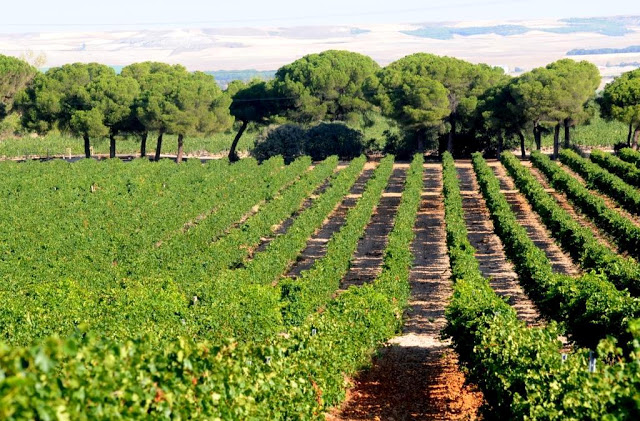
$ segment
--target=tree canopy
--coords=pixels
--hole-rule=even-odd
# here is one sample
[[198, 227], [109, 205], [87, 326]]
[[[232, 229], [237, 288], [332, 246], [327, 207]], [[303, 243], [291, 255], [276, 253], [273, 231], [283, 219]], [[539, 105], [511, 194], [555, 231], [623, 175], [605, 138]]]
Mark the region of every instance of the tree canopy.
[[520, 76], [511, 86], [511, 93], [519, 107], [521, 107], [525, 119], [532, 124], [534, 137], [537, 149], [541, 148], [541, 138], [544, 123], [552, 122], [561, 120], [564, 114], [559, 110], [558, 106], [562, 94], [560, 81], [555, 73], [551, 70], [547, 68], [537, 68]]
[[157, 132], [158, 136], [155, 154], [155, 160], [159, 159], [161, 154], [163, 137], [168, 130], [169, 118], [174, 105], [171, 95], [179, 80], [188, 78], [189, 74], [186, 68], [180, 65], [172, 65], [156, 62], [144, 62], [132, 64], [123, 68], [120, 76], [133, 78], [140, 84], [140, 94], [134, 103], [134, 131], [140, 130], [142, 134], [141, 155], [146, 155], [146, 139], [148, 132]]
[[417, 147], [421, 150], [424, 146], [427, 131], [432, 130], [437, 131], [443, 127], [443, 121], [450, 113], [449, 109], [448, 90], [439, 82], [433, 79], [405, 71], [393, 66], [389, 66], [382, 72], [381, 82], [386, 90], [378, 96], [378, 100], [384, 113], [393, 118], [404, 128], [417, 133], [418, 143]]
[[476, 112], [476, 125], [479, 129], [479, 132], [485, 135], [489, 139], [493, 138], [497, 139], [496, 151], [499, 155], [503, 148], [503, 144], [504, 140], [516, 137], [520, 142], [521, 156], [525, 158], [525, 141], [524, 132], [527, 122], [522, 109], [512, 94], [512, 85], [518, 80], [512, 78], [503, 80], [498, 84], [488, 89], [483, 95], [479, 97]]
[[[272, 80], [232, 81], [223, 92], [213, 77], [202, 72], [189, 72], [184, 66], [155, 62], [134, 63], [123, 68], [118, 76], [112, 68], [95, 63], [85, 64], [77, 63], [53, 68], [43, 74], [22, 60], [0, 56], [0, 117], [13, 108], [21, 113], [24, 128], [42, 133], [55, 129], [82, 137], [89, 157], [89, 139], [110, 137], [111, 157], [115, 155], [115, 137], [130, 134], [141, 136], [140, 153], [146, 156], [146, 139], [151, 132], [157, 134], [156, 158], [160, 158], [163, 136], [171, 133], [178, 137], [179, 160], [182, 156], [184, 139], [189, 136], [204, 135], [227, 130], [235, 124], [237, 132], [228, 152], [231, 161], [238, 159], [236, 149], [241, 136], [251, 126], [288, 122], [300, 124], [307, 128], [323, 122], [345, 122], [351, 127], [365, 127], [373, 115], [381, 113], [393, 120], [399, 129], [393, 128], [387, 133], [415, 149], [422, 149], [429, 138], [456, 152], [467, 152], [497, 145], [498, 152], [505, 142], [519, 138], [522, 152], [525, 145], [524, 132], [532, 130], [536, 147], [540, 149], [542, 132], [554, 131], [554, 151], [558, 152], [560, 130], [565, 129], [565, 147], [570, 145], [570, 128], [587, 120], [594, 113], [593, 99], [601, 78], [598, 70], [592, 63], [563, 59], [511, 78], [500, 68], [424, 53], [410, 54], [382, 68], [370, 57], [349, 51], [330, 50], [315, 54], [310, 54], [280, 68]], [[629, 72], [608, 85], [599, 101], [603, 117], [625, 122], [638, 136], [637, 86], [638, 72]]]
[[570, 129], [576, 122], [586, 120], [589, 116], [589, 110], [585, 107], [589, 100], [595, 96], [595, 92], [600, 84], [601, 79], [600, 74], [596, 66], [590, 62], [584, 61], [577, 62], [570, 59], [562, 59], [548, 65], [547, 69], [553, 71], [558, 78], [560, 87], [560, 96], [556, 104], [557, 112], [556, 117], [560, 118], [555, 126], [554, 145], [554, 155], [557, 156], [559, 141], [558, 136], [561, 124], [565, 130], [565, 148], [570, 146]]
[[206, 135], [229, 128], [233, 121], [229, 111], [231, 100], [218, 86], [213, 77], [202, 72], [189, 73], [184, 67], [152, 62], [146, 62], [127, 66], [118, 76], [111, 67], [94, 63], [86, 64], [77, 63], [54, 68], [35, 78], [22, 97], [25, 125], [40, 132], [45, 132], [55, 127], [83, 138], [85, 142], [85, 155], [90, 156], [90, 139], [109, 136], [111, 144], [110, 156], [115, 156], [115, 136], [121, 132], [159, 132], [159, 140], [155, 156], [159, 157], [162, 135], [166, 133], [178, 135], [179, 150], [178, 161], [182, 158], [184, 137], [199, 134]]
[[123, 121], [127, 119], [134, 99], [138, 93], [138, 83], [130, 78], [119, 77], [111, 67], [95, 63], [84, 64], [75, 63], [50, 69], [43, 75], [39, 75], [25, 93], [23, 101], [25, 111], [24, 116], [27, 125], [39, 131], [47, 131], [54, 127], [66, 131], [83, 138], [85, 143], [85, 155], [90, 158], [90, 138], [106, 136], [119, 130]]
[[569, 147], [569, 128], [577, 122], [587, 117], [586, 104], [595, 95], [595, 91], [601, 81], [598, 69], [592, 64], [584, 61], [578, 62], [568, 59], [563, 59], [550, 64], [545, 67], [537, 68], [519, 77], [512, 86], [511, 93], [521, 108], [526, 120], [532, 124], [534, 137], [537, 149], [541, 147], [541, 135], [545, 126], [553, 127], [554, 131], [554, 156], [557, 156], [559, 147], [559, 134], [561, 126], [565, 126], [565, 146]]
[[4, 118], [12, 109], [16, 95], [20, 93], [37, 74], [37, 69], [24, 61], [13, 57], [5, 56], [0, 54], [0, 120]]
[[[412, 95], [410, 87], [414, 86], [421, 90], [432, 91], [427, 96], [433, 98], [436, 102], [420, 101], [428, 109], [437, 104], [438, 111], [430, 116], [435, 117], [441, 113], [443, 103], [441, 95], [445, 91], [447, 102], [447, 114], [441, 118], [443, 123], [448, 123], [449, 132], [447, 148], [453, 150], [455, 136], [459, 125], [471, 118], [477, 105], [478, 99], [486, 90], [506, 77], [502, 69], [482, 64], [477, 65], [458, 59], [450, 57], [443, 57], [425, 53], [416, 53], [400, 59], [392, 63], [384, 69], [383, 83], [386, 92], [382, 94], [382, 103], [404, 106], [402, 101], [394, 101], [393, 97], [399, 95]], [[402, 114], [402, 110], [396, 110], [392, 115]], [[445, 90], [432, 83], [437, 81]], [[404, 80], [408, 81], [408, 85], [404, 86]], [[390, 100], [385, 99], [384, 96], [390, 96]]]
[[230, 106], [230, 114], [241, 124], [230, 148], [229, 157], [230, 161], [235, 161], [239, 158], [236, 153], [237, 144], [250, 123], [264, 123], [271, 117], [280, 113], [284, 108], [284, 106], [274, 90], [273, 83], [255, 79], [247, 83], [238, 81], [229, 85], [227, 92], [232, 98]]
[[178, 79], [170, 94], [170, 105], [165, 109], [166, 125], [166, 132], [178, 135], [178, 152], [177, 161], [181, 162], [183, 153], [183, 140], [185, 136], [204, 135], [209, 135], [215, 132], [225, 130], [230, 127], [233, 121], [229, 111], [231, 100], [227, 94], [223, 92], [217, 84], [213, 76], [200, 72], [195, 72], [186, 77]]
[[618, 120], [629, 125], [630, 129], [630, 136], [633, 132], [633, 141], [632, 145], [636, 150], [638, 147], [638, 141], [640, 134], [640, 68], [626, 73], [605, 86], [600, 102], [602, 114], [605, 118]]
[[346, 121], [355, 122], [365, 112], [373, 108], [373, 104], [368, 100], [370, 92], [378, 88], [379, 83], [377, 74], [380, 68], [374, 60], [367, 56], [353, 52], [337, 50], [330, 50], [317, 54], [311, 54], [282, 67], [275, 74], [274, 89], [278, 96], [287, 100], [283, 105], [291, 119], [298, 122], [327, 121]]

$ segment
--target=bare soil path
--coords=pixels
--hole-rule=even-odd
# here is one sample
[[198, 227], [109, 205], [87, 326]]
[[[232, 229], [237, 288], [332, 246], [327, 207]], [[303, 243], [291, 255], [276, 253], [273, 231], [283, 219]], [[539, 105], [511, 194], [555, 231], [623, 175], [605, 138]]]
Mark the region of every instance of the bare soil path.
[[512, 209], [520, 225], [526, 229], [529, 236], [536, 246], [544, 251], [552, 265], [554, 272], [570, 275], [578, 274], [580, 271], [574, 264], [570, 256], [563, 251], [555, 242], [553, 238], [547, 231], [545, 226], [538, 215], [534, 212], [526, 198], [522, 195], [515, 185], [513, 180], [499, 161], [495, 160], [489, 160], [488, 163], [499, 180], [500, 181], [501, 189]]
[[342, 280], [340, 288], [344, 290], [351, 286], [372, 282], [381, 271], [384, 253], [388, 240], [388, 236], [393, 227], [393, 223], [401, 197], [409, 164], [394, 164], [394, 168], [388, 183], [376, 208], [370, 220], [351, 260], [350, 269]]
[[449, 260], [447, 255], [442, 192], [442, 172], [440, 163], [426, 163], [423, 198], [416, 224], [416, 236], [412, 248], [415, 258], [410, 277], [412, 291], [403, 334], [391, 340], [375, 360], [372, 367], [354, 380], [354, 386], [341, 408], [327, 416], [327, 420], [418, 420], [429, 419], [448, 420], [475, 419], [483, 396], [464, 382], [464, 376], [459, 370], [455, 353], [449, 347], [449, 343], [440, 339], [440, 331], [445, 325], [444, 311], [452, 292], [450, 280]]
[[357, 201], [363, 192], [367, 181], [372, 175], [377, 165], [375, 162], [367, 162], [364, 167], [363, 171], [350, 190], [349, 194], [344, 198], [324, 222], [322, 226], [312, 237], [303, 251], [289, 270], [286, 276], [291, 277], [296, 277], [300, 275], [302, 271], [310, 269], [315, 261], [325, 255], [328, 242], [331, 237], [344, 223], [348, 210], [356, 205]]
[[456, 160], [456, 166], [460, 183], [464, 214], [470, 242], [476, 250], [476, 257], [479, 263], [479, 267], [484, 277], [488, 278], [491, 286], [497, 294], [508, 298], [508, 302], [514, 307], [520, 319], [525, 321], [529, 325], [537, 325], [540, 318], [537, 308], [524, 292], [518, 281], [518, 277], [504, 252], [501, 241], [494, 231], [494, 227], [485, 201], [480, 191], [472, 165], [469, 160]]
[[550, 195], [555, 199], [556, 203], [571, 215], [572, 218], [577, 221], [583, 226], [588, 227], [596, 238], [601, 241], [614, 251], [618, 251], [617, 246], [609, 240], [609, 238], [586, 216], [573, 206], [565, 194], [555, 190], [549, 183], [547, 179], [538, 169], [534, 167], [530, 161], [522, 161], [522, 164], [529, 169], [532, 174], [541, 184]]

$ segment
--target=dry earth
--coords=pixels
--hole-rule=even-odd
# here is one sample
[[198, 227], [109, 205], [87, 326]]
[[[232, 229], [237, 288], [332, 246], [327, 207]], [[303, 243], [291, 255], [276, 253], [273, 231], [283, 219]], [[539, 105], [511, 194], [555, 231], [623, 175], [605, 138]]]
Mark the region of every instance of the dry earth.
[[416, 237], [412, 246], [415, 259], [410, 276], [412, 291], [403, 334], [391, 340], [374, 361], [372, 367], [359, 375], [354, 381], [354, 386], [343, 405], [327, 417], [330, 421], [347, 420], [407, 420], [430, 419], [448, 420], [475, 419], [482, 400], [482, 394], [465, 383], [464, 374], [459, 370], [456, 356], [449, 346], [449, 342], [440, 339], [440, 331], [445, 326], [444, 310], [452, 293], [445, 234], [441, 168], [440, 163], [426, 163], [423, 198], [416, 224]]

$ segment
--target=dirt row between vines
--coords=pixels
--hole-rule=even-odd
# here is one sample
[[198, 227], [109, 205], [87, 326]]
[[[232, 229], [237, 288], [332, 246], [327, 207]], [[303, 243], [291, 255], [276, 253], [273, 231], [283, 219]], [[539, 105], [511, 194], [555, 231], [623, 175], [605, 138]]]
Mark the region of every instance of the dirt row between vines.
[[[286, 233], [290, 227], [291, 227], [298, 216], [312, 205], [325, 190], [329, 188], [331, 184], [331, 179], [329, 177], [318, 186], [309, 197], [305, 198], [299, 209], [297, 210], [290, 216], [280, 223], [272, 227], [271, 228], [271, 234], [267, 237], [263, 237], [253, 251], [252, 249], [249, 256], [250, 259], [255, 254], [266, 250], [269, 244], [277, 237]], [[347, 166], [343, 165], [338, 165], [335, 170], [334, 173], [341, 171]]]
[[298, 277], [305, 270], [310, 269], [315, 261], [326, 254], [327, 246], [330, 238], [344, 223], [349, 209], [355, 206], [364, 191], [366, 183], [372, 175], [378, 164], [374, 162], [367, 162], [362, 172], [359, 177], [351, 188], [348, 195], [340, 202], [323, 223], [321, 227], [309, 240], [306, 247], [286, 274], [287, 277]]
[[[180, 229], [171, 231], [165, 234], [163, 239], [159, 240], [154, 243], [154, 248], [159, 248], [172, 238], [178, 235], [184, 235], [190, 230], [195, 228], [206, 219], [216, 214], [221, 205], [217, 205], [212, 208], [208, 209], [185, 222]], [[212, 242], [216, 241], [241, 225], [257, 213], [268, 203], [273, 199], [263, 199], [254, 205], [238, 219], [225, 228], [223, 232], [216, 237], [211, 239]], [[280, 196], [290, 187], [302, 177], [302, 175], [293, 178], [279, 188], [274, 197]], [[310, 171], [316, 166], [312, 165], [306, 169], [306, 173]]]
[[456, 160], [456, 166], [460, 183], [464, 214], [470, 242], [476, 250], [476, 258], [479, 263], [479, 267], [484, 277], [488, 278], [491, 287], [500, 296], [507, 297], [510, 305], [516, 310], [518, 317], [529, 325], [538, 325], [540, 321], [540, 315], [534, 303], [529, 299], [520, 285], [518, 277], [514, 270], [513, 266], [504, 253], [502, 242], [495, 232], [492, 220], [484, 198], [480, 190], [471, 162], [467, 160]]
[[357, 249], [352, 258], [350, 268], [341, 283], [340, 289], [345, 290], [349, 287], [373, 282], [381, 271], [383, 258], [388, 241], [388, 236], [393, 227], [393, 223], [402, 194], [409, 164], [400, 164], [396, 163], [379, 203], [376, 207], [362, 237], [358, 243]]
[[536, 246], [544, 251], [552, 266], [555, 272], [567, 275], [576, 275], [581, 271], [573, 262], [572, 258], [560, 248], [551, 235], [537, 213], [531, 207], [529, 203], [522, 193], [517, 189], [514, 182], [505, 169], [499, 161], [488, 161], [490, 166], [500, 182], [501, 189], [512, 209], [520, 225], [524, 227], [532, 240]]
[[414, 264], [411, 270], [410, 279], [412, 291], [403, 334], [393, 339], [382, 349], [370, 368], [353, 380], [354, 386], [349, 392], [345, 403], [326, 418], [331, 421], [346, 420], [386, 420], [439, 419], [443, 420], [474, 419], [482, 402], [482, 394], [465, 383], [464, 376], [459, 369], [455, 353], [451, 350], [449, 342], [441, 340], [440, 332], [446, 323], [444, 312], [452, 292], [445, 234], [441, 163], [429, 163], [425, 166], [423, 198], [415, 226], [416, 237], [412, 245]]
[[548, 194], [552, 196], [558, 205], [567, 212], [575, 220], [581, 225], [589, 228], [593, 235], [613, 250], [617, 252], [618, 250], [616, 245], [610, 241], [590, 219], [573, 206], [565, 194], [555, 190], [549, 183], [547, 179], [538, 169], [534, 167], [530, 161], [523, 161], [522, 164], [529, 169], [532, 174], [540, 183]]

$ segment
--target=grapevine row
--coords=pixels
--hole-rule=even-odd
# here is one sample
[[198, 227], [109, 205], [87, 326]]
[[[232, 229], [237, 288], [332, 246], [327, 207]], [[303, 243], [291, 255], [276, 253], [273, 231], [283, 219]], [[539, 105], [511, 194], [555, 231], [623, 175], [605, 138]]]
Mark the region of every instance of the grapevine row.
[[634, 164], [638, 168], [639, 168], [640, 162], [640, 153], [636, 150], [629, 148], [624, 148], [618, 151], [618, 156], [623, 160], [630, 163]]
[[590, 152], [590, 160], [611, 173], [619, 177], [626, 182], [636, 187], [640, 187], [640, 169], [633, 164], [625, 161], [617, 157], [599, 150], [595, 149]]
[[[481, 388], [492, 417], [517, 420], [528, 419], [572, 420], [601, 418], [606, 414], [615, 419], [639, 413], [637, 407], [625, 406], [631, 399], [633, 387], [626, 387], [634, 378], [640, 367], [638, 363], [605, 365], [598, 362], [596, 373], [590, 373], [588, 369], [589, 353], [583, 349], [577, 349], [563, 358], [556, 324], [552, 323], [545, 327], [527, 327], [523, 321], [518, 320], [515, 310], [496, 294], [480, 273], [474, 250], [468, 239], [456, 170], [453, 159], [449, 153], [443, 155], [443, 181], [447, 243], [455, 290], [446, 312], [448, 324], [445, 329], [469, 374], [470, 380]], [[599, 358], [610, 358], [619, 356], [609, 340], [601, 342]], [[633, 326], [637, 335], [639, 325], [634, 322]], [[630, 357], [638, 355], [637, 347]]]
[[[255, 254], [244, 267], [233, 270], [223, 270], [211, 279], [184, 280], [181, 283], [188, 295], [198, 297], [199, 305], [189, 307], [187, 315], [199, 335], [222, 337], [228, 336], [247, 337], [266, 337], [276, 331], [282, 323], [282, 315], [280, 311], [280, 289], [274, 286], [296, 258], [303, 250], [312, 234], [320, 227], [331, 212], [347, 193], [358, 177], [364, 165], [365, 157], [360, 157], [339, 173], [331, 186], [308, 208], [298, 215], [286, 233], [273, 239], [264, 251]], [[375, 175], [387, 171], [393, 162], [392, 158], [380, 164], [376, 170]], [[377, 181], [375, 176], [367, 180], [366, 191]], [[227, 314], [238, 314], [232, 319]]]
[[[627, 289], [635, 296], [640, 295], [640, 267], [635, 260], [621, 257], [604, 244], [594, 237], [590, 229], [580, 224], [547, 193], [544, 188], [535, 178], [519, 161], [511, 152], [503, 154], [501, 160], [513, 178], [516, 185], [539, 215], [551, 234], [573, 258], [577, 262], [585, 269], [595, 269], [603, 272], [608, 279], [621, 289]], [[542, 165], [554, 166], [550, 159], [539, 153], [534, 153], [532, 159]], [[585, 200], [596, 199], [592, 196], [586, 196]], [[578, 182], [569, 177], [567, 181]], [[553, 185], [558, 182], [554, 178]]]
[[640, 257], [640, 228], [630, 220], [616, 210], [610, 208], [604, 200], [596, 195], [543, 154], [534, 151], [531, 156], [533, 165], [537, 168], [547, 177], [554, 188], [566, 194], [570, 201], [606, 233], [610, 236], [620, 249], [637, 258]]
[[344, 223], [328, 242], [325, 255], [320, 259], [316, 260], [311, 268], [302, 272], [298, 278], [285, 280], [281, 283], [283, 306], [282, 312], [285, 324], [299, 324], [310, 312], [326, 303], [339, 286], [341, 280], [348, 271], [351, 258], [377, 205], [386, 186], [393, 169], [393, 155], [387, 155], [381, 162], [375, 174], [371, 179], [356, 206], [349, 210]]
[[[67, 334], [86, 322], [94, 329], [99, 329], [109, 336], [133, 335], [156, 328], [168, 335], [196, 330], [188, 321], [188, 310], [189, 298], [179, 284], [163, 274], [151, 275], [141, 278], [128, 275], [134, 268], [121, 262], [113, 265], [104, 263], [105, 268], [98, 268], [90, 260], [85, 266], [73, 265], [83, 254], [91, 251], [77, 247], [67, 249], [65, 256], [55, 257], [47, 248], [38, 259], [56, 264], [49, 266], [39, 262], [33, 269], [24, 250], [17, 249], [20, 253], [16, 257], [21, 264], [6, 273], [8, 280], [0, 287], [3, 295], [13, 297], [0, 309], [0, 330], [4, 339], [15, 344], [25, 344], [54, 333]], [[266, 178], [265, 184], [271, 187], [255, 188], [259, 195], [266, 195], [289, 181], [306, 168], [298, 164], [290, 168], [283, 168], [281, 158], [254, 169], [254, 173]], [[253, 196], [254, 203], [240, 195], [218, 199], [232, 206], [237, 206], [237, 213], [246, 212], [258, 199]], [[90, 243], [99, 251], [98, 245], [112, 241], [111, 237], [96, 234]], [[239, 187], [233, 178], [246, 185], [252, 181], [232, 171], [236, 176], [229, 179], [230, 188]], [[121, 236], [115, 226], [112, 230], [116, 241], [124, 241], [133, 235], [123, 231]], [[56, 236], [65, 234], [56, 230], [44, 244], [57, 246]], [[229, 219], [223, 215], [219, 218], [209, 217], [223, 221]], [[150, 266], [144, 266], [140, 271], [149, 270]], [[78, 216], [69, 214], [67, 220]], [[247, 169], [246, 165], [240, 165], [239, 169]], [[231, 166], [217, 168], [223, 171]]]
[[[260, 208], [258, 212], [251, 216], [241, 224], [224, 232], [219, 228], [229, 226], [225, 219], [239, 218], [237, 209], [220, 210], [216, 212], [216, 216], [205, 221], [162, 247], [147, 254], [141, 267], [146, 271], [155, 263], [154, 270], [164, 275], [170, 275], [179, 280], [207, 279], [221, 270], [240, 266], [250, 250], [265, 236], [272, 235], [272, 227], [299, 209], [305, 199], [325, 180], [331, 175], [337, 165], [337, 157], [331, 157], [305, 173], [289, 187], [275, 196], [273, 191], [269, 192], [270, 200]], [[295, 162], [301, 161], [300, 167], [311, 164], [306, 157]], [[256, 190], [255, 186], [248, 186], [244, 190]]]
[[[406, 300], [398, 292], [406, 296], [411, 255], [406, 253], [413, 239], [413, 228], [420, 200], [421, 183], [415, 181], [421, 173], [421, 166], [414, 162], [386, 250], [382, 274], [371, 284], [349, 289], [327, 304], [324, 312], [312, 314], [301, 326], [291, 328], [286, 335], [277, 335], [263, 342], [229, 342], [221, 345], [184, 339], [170, 339], [159, 344], [152, 338], [146, 337], [115, 342], [87, 334], [63, 340], [52, 339], [34, 348], [0, 348], [0, 368], [8, 379], [23, 379], [3, 383], [5, 394], [25, 399], [0, 401], [0, 415], [9, 415], [19, 418], [54, 418], [61, 415], [74, 419], [119, 416], [155, 419], [199, 417], [209, 419], [325, 419], [322, 412], [344, 400], [344, 375], [352, 375], [370, 361], [373, 351], [397, 331]], [[99, 365], [89, 361], [107, 361]], [[42, 375], [56, 371], [56, 376]], [[100, 388], [88, 386], [100, 383]]]
[[543, 251], [537, 247], [529, 237], [525, 228], [520, 225], [500, 188], [499, 181], [481, 155], [477, 153], [473, 155], [473, 163], [481, 190], [487, 203], [496, 232], [501, 239], [507, 255], [512, 262], [528, 295], [535, 300], [539, 308], [556, 319], [563, 321], [576, 340], [586, 345], [593, 345], [609, 334], [618, 338], [627, 338], [628, 321], [639, 314], [640, 306], [637, 300], [631, 297], [628, 292], [619, 290], [603, 276], [591, 273], [575, 278], [553, 273], [551, 264]]
[[634, 214], [640, 214], [640, 192], [633, 187], [623, 181], [623, 180], [597, 165], [583, 158], [573, 151], [564, 149], [560, 154], [560, 158], [561, 162], [583, 177], [586, 182], [588, 187], [596, 189], [606, 195], [610, 197], [628, 211]]

